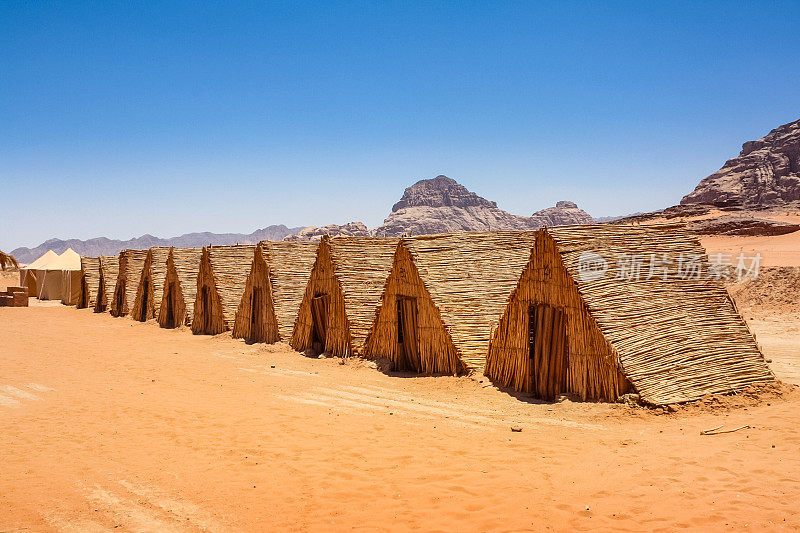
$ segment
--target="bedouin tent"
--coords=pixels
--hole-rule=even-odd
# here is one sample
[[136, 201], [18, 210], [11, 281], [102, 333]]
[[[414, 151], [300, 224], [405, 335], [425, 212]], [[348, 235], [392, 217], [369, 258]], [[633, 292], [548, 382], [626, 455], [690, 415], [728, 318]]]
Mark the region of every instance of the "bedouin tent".
[[320, 242], [316, 257], [294, 327], [290, 344], [295, 350], [302, 351], [311, 350], [317, 353], [325, 352], [337, 357], [344, 357], [360, 354], [380, 301], [381, 292], [391, 268], [398, 238], [345, 237], [332, 237], [324, 236]]
[[20, 280], [22, 285], [28, 288], [29, 295], [35, 296], [42, 300], [60, 300], [64, 303], [71, 305], [75, 303], [79, 295], [81, 263], [80, 257], [73, 249], [69, 248], [60, 255], [56, 255], [51, 249], [41, 257], [20, 271]]
[[281, 340], [288, 341], [301, 303], [316, 255], [317, 244], [309, 242], [263, 241], [257, 245], [244, 292], [236, 315], [232, 334], [233, 338], [243, 338], [248, 342], [274, 343]]
[[94, 308], [95, 306], [100, 280], [100, 257], [81, 257], [81, 278], [79, 288], [79, 295], [75, 306], [80, 309], [85, 308]]
[[98, 313], [108, 311], [110, 311], [111, 302], [114, 296], [114, 292], [119, 272], [119, 256], [102, 256], [99, 258], [100, 268], [100, 275], [94, 307], [94, 312]]
[[83, 275], [82, 270], [81, 256], [70, 248], [63, 252], [55, 262], [57, 266], [70, 267], [61, 269], [62, 287], [62, 295], [61, 300], [64, 305], [75, 305], [79, 302], [81, 294], [81, 284]]
[[233, 328], [235, 316], [244, 292], [255, 249], [255, 245], [233, 245], [231, 246], [208, 246], [203, 248], [197, 280], [197, 287], [191, 327], [193, 333], [215, 335]]
[[202, 250], [193, 248], [170, 248], [167, 261], [160, 308], [157, 315], [157, 319], [160, 326], [166, 328], [174, 328], [191, 324], [194, 308]]
[[700, 241], [682, 225], [603, 225], [546, 228], [537, 232], [534, 250], [493, 334], [489, 348], [485, 373], [493, 382], [552, 401], [561, 393], [573, 393], [590, 400], [615, 400], [619, 394], [633, 388], [645, 402], [658, 405], [695, 400], [707, 394], [736, 392], [750, 385], [774, 381], [774, 377], [747, 326], [727, 292], [721, 279], [716, 280]]
[[157, 316], [160, 309], [167, 264], [170, 248], [164, 247], [152, 247], [147, 252], [145, 261], [143, 266], [133, 302], [131, 306], [131, 318], [138, 321], [144, 322]]
[[27, 266], [21, 267], [19, 271], [20, 279], [20, 286], [27, 288], [29, 296], [37, 297], [38, 293], [38, 289], [37, 270], [49, 262], [59, 257], [53, 250], [49, 250]]
[[128, 315], [135, 297], [142, 270], [147, 254], [147, 250], [124, 250], [119, 255], [119, 271], [117, 277], [112, 299], [110, 303], [110, 315], [117, 317]]
[[364, 356], [368, 358], [387, 358], [391, 360], [393, 369], [418, 373], [455, 375], [470, 372], [482, 373], [491, 335], [529, 259], [535, 236], [532, 232], [481, 232], [474, 233], [448, 234], [403, 238], [397, 246], [391, 271], [385, 283], [379, 310], [365, 345]]

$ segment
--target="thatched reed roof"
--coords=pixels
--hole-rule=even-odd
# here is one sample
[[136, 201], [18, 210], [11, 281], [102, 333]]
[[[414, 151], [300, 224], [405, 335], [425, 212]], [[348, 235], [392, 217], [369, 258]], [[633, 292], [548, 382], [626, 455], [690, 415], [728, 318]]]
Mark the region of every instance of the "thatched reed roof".
[[81, 263], [82, 269], [87, 291], [86, 305], [93, 307], [95, 303], [98, 294], [100, 278], [100, 257], [81, 257]]
[[376, 315], [376, 311], [379, 307], [383, 288], [391, 269], [398, 238], [342, 237], [333, 237], [328, 240], [335, 274], [341, 285], [346, 313], [350, 326], [350, 332], [353, 348], [358, 351], [362, 348]]
[[448, 234], [403, 238], [400, 245], [408, 248], [420, 277], [439, 311], [441, 318], [451, 337], [461, 359], [470, 370], [483, 371], [492, 329], [496, 326], [523, 271], [530, 258], [535, 236], [529, 232], [484, 232], [478, 233]]
[[[148, 250], [148, 256], [150, 260], [150, 273], [152, 277], [152, 282], [149, 289], [153, 296], [153, 308], [152, 312], [157, 316], [159, 311], [164, 289], [164, 281], [166, 276], [167, 260], [170, 249], [169, 247], [153, 247]], [[143, 280], [144, 272], [142, 272], [139, 283]], [[139, 288], [137, 288], [137, 298], [139, 295]], [[152, 315], [147, 317], [152, 319]]]
[[[555, 241], [565, 264], [597, 324], [616, 352], [625, 375], [634, 385], [643, 399], [654, 404], [664, 404], [693, 400], [709, 393], [730, 392], [755, 383], [770, 381], [774, 378], [743, 319], [738, 313], [722, 282], [709, 278], [709, 262], [697, 238], [680, 225], [669, 224], [650, 226], [591, 225], [587, 226], [558, 227], [547, 230]], [[598, 254], [606, 260], [609, 268], [605, 275], [593, 281], [580, 274], [580, 257], [585, 251]], [[679, 257], [695, 258], [702, 269], [702, 279], [688, 279], [678, 271]], [[645, 261], [644, 275], [630, 281], [627, 258], [638, 256]], [[651, 253], [660, 260], [667, 253], [666, 278], [662, 267], [648, 280]]]
[[269, 268], [273, 302], [279, 333], [282, 339], [287, 340], [291, 338], [292, 331], [316, 255], [318, 244], [309, 242], [263, 241], [261, 245], [264, 258]]
[[217, 292], [221, 300], [223, 317], [227, 328], [233, 328], [236, 312], [244, 292], [255, 249], [255, 245], [234, 245], [232, 246], [211, 246], [207, 248], [216, 286]]
[[104, 296], [101, 296], [98, 291], [97, 299], [98, 298], [102, 299], [104, 303], [110, 309], [119, 272], [119, 256], [101, 256], [99, 259], [104, 282]]
[[176, 273], [184, 301], [187, 317], [190, 322], [194, 312], [194, 307], [197, 290], [197, 280], [200, 264], [202, 249], [198, 248], [172, 248], [173, 259]]
[[148, 252], [147, 250], [124, 250], [120, 255], [119, 263], [120, 267], [118, 278], [126, 280], [126, 303], [128, 307], [126, 312], [130, 310], [135, 298], [142, 271]]

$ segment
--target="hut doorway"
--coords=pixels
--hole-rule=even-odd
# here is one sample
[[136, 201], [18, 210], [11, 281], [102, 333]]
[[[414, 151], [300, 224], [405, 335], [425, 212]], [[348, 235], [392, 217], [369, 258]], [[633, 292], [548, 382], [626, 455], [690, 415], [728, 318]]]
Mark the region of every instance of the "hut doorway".
[[422, 367], [419, 354], [417, 329], [418, 317], [417, 298], [405, 297], [397, 297], [397, 369], [402, 370], [420, 372]]
[[327, 328], [330, 300], [329, 294], [317, 294], [311, 301], [312, 325], [312, 350], [318, 353], [324, 352], [327, 338]]
[[204, 285], [201, 289], [201, 296], [200, 300], [201, 304], [202, 320], [202, 332], [207, 334], [211, 329], [212, 312], [211, 295], [209, 288]]
[[148, 316], [149, 285], [149, 278], [145, 277], [141, 284], [143, 288], [142, 293], [141, 307], [139, 321], [144, 322], [147, 320]]
[[89, 291], [85, 276], [81, 278], [81, 282], [80, 299], [77, 305], [78, 308], [84, 308], [88, 307], [89, 297]]
[[264, 342], [266, 337], [264, 314], [265, 308], [264, 291], [263, 287], [253, 287], [250, 299], [250, 320], [249, 335], [246, 339], [248, 343]]
[[548, 401], [554, 401], [558, 395], [566, 389], [566, 382], [568, 358], [567, 317], [564, 309], [544, 304], [531, 304], [528, 309], [528, 338], [532, 391], [535, 397]]
[[175, 298], [174, 294], [175, 290], [175, 282], [170, 282], [168, 285], [168, 289], [165, 296], [166, 313], [165, 328], [176, 328], [174, 306]]

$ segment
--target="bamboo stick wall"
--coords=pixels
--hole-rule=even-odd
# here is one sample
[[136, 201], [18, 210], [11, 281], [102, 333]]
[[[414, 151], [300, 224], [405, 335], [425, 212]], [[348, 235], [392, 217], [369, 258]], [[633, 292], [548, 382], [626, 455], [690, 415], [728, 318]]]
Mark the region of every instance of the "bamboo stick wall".
[[[144, 305], [146, 320], [157, 317], [160, 308], [164, 282], [166, 275], [166, 264], [170, 249], [166, 247], [152, 247], [147, 251], [138, 282], [134, 299], [131, 306], [131, 317], [135, 320], [139, 320], [142, 316], [142, 308]], [[146, 303], [144, 299], [144, 293], [145, 281], [147, 281], [148, 291]]]
[[112, 316], [124, 316], [128, 314], [135, 299], [141, 273], [147, 254], [147, 250], [125, 250], [119, 254], [119, 272], [114, 290], [114, 294], [110, 306]]
[[[161, 327], [169, 327], [168, 318], [171, 313], [174, 318], [174, 327], [179, 327], [183, 325], [190, 325], [193, 316], [197, 287], [197, 281], [201, 261], [202, 249], [188, 248], [170, 248], [167, 259], [163, 290], [159, 289], [161, 296], [161, 303], [157, 315], [158, 322]], [[170, 311], [165, 304], [167, 300], [166, 295], [172, 283], [176, 294], [172, 301], [173, 307]]]
[[94, 308], [98, 292], [100, 279], [100, 257], [81, 257], [82, 280], [81, 285], [81, 295], [77, 304], [76, 308]]
[[[534, 392], [543, 399], [552, 401], [558, 393], [567, 392], [576, 393], [584, 400], [613, 400], [631, 388], [619, 370], [615, 352], [601, 332], [579, 294], [572, 277], [563, 265], [554, 241], [546, 232], [538, 232], [530, 259], [493, 335], [489, 346], [485, 374], [494, 382], [519, 391]], [[536, 368], [531, 352], [529, 333], [530, 305], [544, 304], [563, 311], [566, 318], [566, 354], [561, 359], [566, 366], [565, 382], [561, 382], [563, 374], [556, 372], [553, 365]]]
[[369, 330], [375, 318], [382, 290], [391, 268], [394, 254], [399, 239], [392, 238], [337, 237], [331, 238], [326, 236], [321, 240], [314, 263], [293, 330], [290, 345], [301, 352], [312, 347], [313, 322], [311, 310], [311, 301], [317, 294], [326, 294], [331, 297], [327, 317], [325, 351], [340, 357], [361, 353]]
[[[242, 299], [255, 249], [253, 245], [235, 245], [233, 246], [210, 246], [203, 249], [198, 277], [192, 326], [192, 331], [196, 333], [217, 334], [233, 328], [236, 312]], [[202, 304], [202, 287], [210, 291], [212, 299], [211, 309], [206, 310]]]
[[[308, 242], [262, 241], [257, 249], [240, 306], [237, 312], [233, 336], [270, 343], [290, 339], [293, 326], [297, 316], [316, 255], [317, 244]], [[264, 296], [261, 331], [255, 334], [251, 330], [251, 301], [254, 287], [260, 287]]]
[[[555, 242], [566, 268], [577, 284], [578, 289], [600, 330], [616, 352], [622, 369], [643, 399], [654, 404], [664, 404], [694, 400], [706, 394], [736, 391], [751, 384], [772, 381], [774, 377], [743, 319], [736, 311], [722, 282], [708, 277], [710, 267], [704, 250], [697, 238], [680, 225], [635, 226], [593, 225], [555, 228], [547, 230]], [[666, 266], [666, 280], [661, 270], [650, 279], [626, 280], [624, 266], [618, 259], [623, 254], [643, 256], [648, 262], [651, 254], [665, 254], [674, 261]], [[581, 252], [596, 252], [609, 262], [609, 270], [602, 278], [588, 282], [579, 276]], [[699, 256], [703, 274], [701, 279], [687, 279], [679, 270], [681, 253], [684, 258]]]

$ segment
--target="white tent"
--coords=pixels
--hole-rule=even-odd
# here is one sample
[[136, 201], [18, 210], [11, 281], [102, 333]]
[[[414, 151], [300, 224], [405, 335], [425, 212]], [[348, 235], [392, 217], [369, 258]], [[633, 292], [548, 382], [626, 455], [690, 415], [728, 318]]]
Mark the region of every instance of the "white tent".
[[31, 264], [20, 270], [20, 284], [28, 288], [28, 294], [43, 300], [50, 299], [59, 299], [63, 302], [71, 305], [77, 300], [76, 296], [79, 292], [81, 269], [80, 256], [70, 248], [60, 255], [55, 254], [51, 249]]

